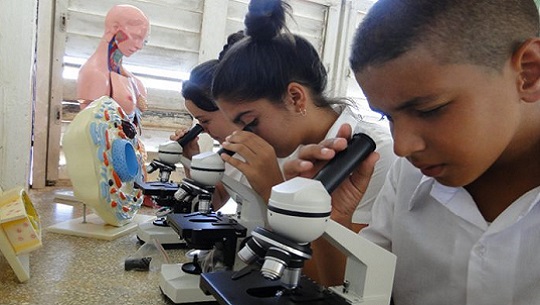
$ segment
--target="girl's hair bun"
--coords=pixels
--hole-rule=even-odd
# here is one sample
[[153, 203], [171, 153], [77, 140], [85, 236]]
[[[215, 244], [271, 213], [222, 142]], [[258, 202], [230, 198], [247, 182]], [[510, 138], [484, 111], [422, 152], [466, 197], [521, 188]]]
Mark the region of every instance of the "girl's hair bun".
[[290, 9], [290, 6], [280, 0], [251, 0], [248, 7], [248, 12], [245, 18], [246, 34], [256, 41], [268, 41], [278, 35], [285, 26], [285, 17], [286, 11]]
[[227, 37], [227, 43], [223, 48], [221, 52], [219, 53], [218, 60], [221, 61], [229, 49], [235, 44], [239, 41], [246, 37], [243, 30], [242, 32], [242, 30], [231, 34]]

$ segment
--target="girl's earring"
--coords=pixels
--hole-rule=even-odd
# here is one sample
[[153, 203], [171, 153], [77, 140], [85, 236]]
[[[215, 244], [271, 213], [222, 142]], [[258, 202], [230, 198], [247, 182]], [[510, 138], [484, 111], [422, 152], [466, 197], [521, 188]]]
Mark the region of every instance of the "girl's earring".
[[304, 108], [300, 110], [301, 115], [305, 117], [307, 115], [307, 111], [306, 108]]

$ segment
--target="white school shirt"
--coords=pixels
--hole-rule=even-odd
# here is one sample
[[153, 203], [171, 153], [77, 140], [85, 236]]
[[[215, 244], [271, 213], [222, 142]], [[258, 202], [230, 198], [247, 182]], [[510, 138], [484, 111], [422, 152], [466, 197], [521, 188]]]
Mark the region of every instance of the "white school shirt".
[[[355, 210], [352, 219], [352, 223], [362, 224], [366, 224], [370, 223], [372, 206], [385, 180], [386, 175], [393, 162], [397, 158], [393, 151], [393, 141], [390, 132], [386, 129], [378, 124], [367, 122], [355, 114], [349, 106], [343, 105], [338, 105], [333, 109], [340, 115], [328, 131], [324, 139], [335, 138], [339, 129], [344, 124], [349, 124], [353, 130], [353, 134], [360, 133], [364, 133], [372, 138], [376, 144], [376, 150], [380, 155], [380, 160], [376, 163], [374, 171], [365, 194]], [[279, 160], [281, 168], [286, 160], [297, 158], [298, 148], [294, 153], [287, 157]]]
[[396, 254], [397, 262], [393, 293], [394, 305], [459, 305], [525, 305], [540, 304], [540, 203], [540, 187], [531, 190], [520, 197], [490, 224], [485, 221], [472, 198], [465, 189], [443, 186], [431, 178], [424, 176], [405, 159], [399, 158], [390, 171], [381, 192], [374, 205], [371, 225], [358, 233]]

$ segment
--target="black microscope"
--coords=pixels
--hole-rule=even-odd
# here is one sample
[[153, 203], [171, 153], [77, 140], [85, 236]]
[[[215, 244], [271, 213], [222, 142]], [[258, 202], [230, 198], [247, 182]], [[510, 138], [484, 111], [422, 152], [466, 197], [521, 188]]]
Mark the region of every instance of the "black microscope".
[[190, 168], [191, 179], [184, 179], [181, 186], [175, 195], [179, 199], [196, 194], [198, 198], [198, 204], [193, 213], [171, 213], [166, 216], [169, 225], [186, 244], [190, 248], [207, 252], [204, 265], [199, 257], [194, 254], [192, 262], [181, 264], [172, 264], [162, 265], [160, 276], [160, 287], [163, 293], [174, 303], [215, 302], [214, 298], [202, 292], [199, 287], [200, 275], [204, 272], [219, 270], [233, 270], [236, 262], [235, 258], [239, 243], [247, 234], [247, 228], [232, 216], [224, 215], [219, 212], [212, 211], [211, 204], [213, 191], [217, 183], [222, 182], [224, 176], [225, 164], [220, 155], [224, 153], [233, 154], [233, 152], [222, 149], [217, 152], [205, 152], [192, 157]]

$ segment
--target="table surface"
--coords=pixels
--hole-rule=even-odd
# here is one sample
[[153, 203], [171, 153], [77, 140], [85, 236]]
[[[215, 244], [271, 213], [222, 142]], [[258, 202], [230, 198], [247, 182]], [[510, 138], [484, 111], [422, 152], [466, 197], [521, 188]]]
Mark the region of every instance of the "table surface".
[[[61, 305], [87, 304], [106, 305], [146, 305], [174, 304], [159, 289], [159, 271], [124, 271], [124, 260], [135, 254], [142, 245], [134, 232], [110, 241], [48, 232], [46, 228], [57, 223], [81, 217], [83, 212], [82, 204], [70, 205], [55, 203], [55, 191], [70, 190], [65, 187], [48, 187], [40, 190], [30, 190], [29, 195], [40, 217], [42, 228], [42, 247], [30, 253], [30, 279], [24, 283], [20, 283], [6, 259], [0, 254], [0, 305], [52, 304]], [[170, 249], [166, 251], [172, 263], [186, 262], [185, 249]], [[147, 215], [153, 215], [153, 208], [144, 207], [138, 212]]]

